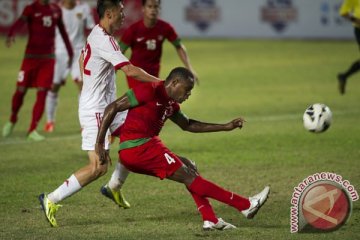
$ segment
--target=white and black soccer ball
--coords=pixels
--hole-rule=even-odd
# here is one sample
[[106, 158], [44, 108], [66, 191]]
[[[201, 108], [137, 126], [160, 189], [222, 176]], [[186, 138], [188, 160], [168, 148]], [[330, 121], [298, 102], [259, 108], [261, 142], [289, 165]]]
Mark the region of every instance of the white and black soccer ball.
[[332, 113], [329, 107], [324, 104], [319, 103], [315, 103], [315, 104], [310, 105], [305, 111], [303, 115], [303, 122], [305, 129], [306, 129], [311, 132], [320, 133], [325, 131], [330, 127], [332, 120]]

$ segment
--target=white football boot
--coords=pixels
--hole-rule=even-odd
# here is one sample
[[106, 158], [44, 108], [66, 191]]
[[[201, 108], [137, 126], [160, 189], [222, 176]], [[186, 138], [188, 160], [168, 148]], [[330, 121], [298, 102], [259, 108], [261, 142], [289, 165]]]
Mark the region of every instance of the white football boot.
[[207, 231], [212, 230], [224, 230], [233, 229], [237, 227], [233, 225], [224, 221], [222, 218], [218, 218], [218, 222], [216, 224], [210, 221], [204, 221], [203, 228], [203, 230]]
[[270, 191], [270, 187], [268, 186], [266, 186], [261, 192], [251, 197], [249, 197], [250, 205], [250, 206], [248, 209], [241, 211], [244, 216], [248, 219], [252, 219], [263, 205], [266, 201], [269, 195]]

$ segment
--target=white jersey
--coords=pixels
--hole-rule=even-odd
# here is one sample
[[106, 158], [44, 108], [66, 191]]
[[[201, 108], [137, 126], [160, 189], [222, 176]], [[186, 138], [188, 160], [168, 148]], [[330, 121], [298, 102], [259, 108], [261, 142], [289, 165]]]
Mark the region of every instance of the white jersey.
[[[90, 6], [85, 3], [77, 3], [73, 9], [69, 9], [61, 7], [64, 25], [69, 37], [69, 39], [75, 51], [81, 50], [85, 43], [85, 38], [84, 29], [92, 29], [94, 26], [94, 21], [91, 12]], [[66, 48], [60, 33], [59, 32], [58, 28], [56, 28], [56, 37], [55, 44], [56, 52], [66, 52]], [[77, 59], [74, 60], [77, 61]]]
[[83, 84], [79, 104], [79, 114], [80, 118], [87, 115], [100, 114], [104, 112], [105, 107], [116, 99], [115, 71], [128, 64], [130, 64], [129, 60], [123, 55], [117, 42], [114, 37], [106, 33], [104, 29], [98, 25], [96, 25], [88, 36], [86, 45], [83, 50], [84, 52], [84, 61]]

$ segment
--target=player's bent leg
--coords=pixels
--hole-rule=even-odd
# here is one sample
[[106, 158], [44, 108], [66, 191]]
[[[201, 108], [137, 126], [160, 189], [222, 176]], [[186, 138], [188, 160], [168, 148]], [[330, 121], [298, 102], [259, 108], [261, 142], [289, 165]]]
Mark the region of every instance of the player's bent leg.
[[106, 185], [101, 187], [100, 192], [106, 197], [112, 200], [116, 204], [120, 207], [126, 209], [130, 208], [131, 206], [127, 200], [125, 198], [121, 190], [122, 189], [115, 190], [111, 189], [106, 183]]
[[[204, 222], [203, 223], [203, 230], [207, 231], [210, 230], [224, 230], [233, 229], [237, 227], [226, 222], [221, 218], [216, 218], [212, 208], [210, 204], [205, 195], [201, 196], [190, 189], [189, 187], [195, 179], [199, 177], [197, 172], [189, 169], [191, 168], [184, 165], [180, 168], [171, 176], [168, 178], [175, 181], [184, 183], [188, 188], [192, 195], [198, 207], [199, 211], [203, 217]], [[182, 156], [181, 160], [184, 161], [184, 159]]]
[[197, 176], [198, 175], [184, 164], [174, 172], [171, 176], [167, 177], [168, 179], [181, 183], [185, 184], [187, 187], [190, 186]]
[[58, 227], [57, 222], [55, 218], [55, 215], [60, 207], [62, 206], [54, 203], [49, 200], [46, 194], [42, 193], [43, 194], [40, 194], [38, 198], [41, 205], [42, 209], [44, 212], [46, 218], [52, 227]]
[[108, 162], [102, 165], [100, 165], [98, 156], [93, 149], [92, 151], [88, 151], [89, 163], [84, 167], [75, 172], [74, 174], [78, 181], [81, 186], [83, 187], [87, 185], [105, 174], [106, 174], [108, 166]]
[[130, 208], [130, 204], [129, 203], [125, 198], [121, 190], [122, 185], [124, 184], [129, 173], [129, 171], [124, 165], [119, 162], [117, 162], [114, 172], [112, 174], [111, 178], [108, 183], [104, 186], [101, 187], [100, 191], [103, 195], [107, 197], [113, 201], [120, 207], [126, 209]]

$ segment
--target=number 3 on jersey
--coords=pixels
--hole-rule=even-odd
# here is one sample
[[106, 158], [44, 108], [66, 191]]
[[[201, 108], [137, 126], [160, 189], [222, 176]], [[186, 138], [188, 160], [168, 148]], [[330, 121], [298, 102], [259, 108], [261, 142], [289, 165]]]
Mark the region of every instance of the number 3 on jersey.
[[167, 153], [165, 153], [164, 156], [166, 159], [169, 165], [170, 164], [175, 163], [175, 159], [172, 157]]
[[87, 42], [86, 47], [84, 54], [84, 74], [89, 76], [91, 75], [91, 71], [86, 68], [86, 66], [90, 58], [91, 54], [91, 48], [89, 44]]

